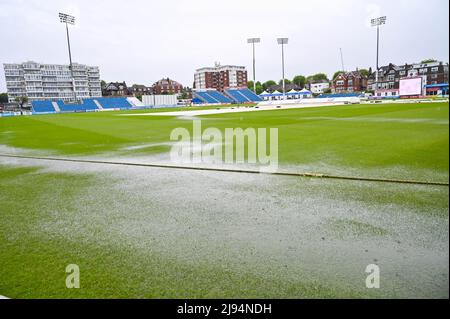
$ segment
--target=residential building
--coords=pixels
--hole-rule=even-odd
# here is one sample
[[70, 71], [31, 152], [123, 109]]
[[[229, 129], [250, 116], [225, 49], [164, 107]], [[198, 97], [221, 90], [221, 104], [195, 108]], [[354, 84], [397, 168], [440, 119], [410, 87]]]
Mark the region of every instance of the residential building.
[[106, 84], [106, 85], [103, 89], [103, 96], [129, 96], [132, 94], [131, 93], [126, 84], [126, 82], [110, 82]]
[[314, 94], [322, 94], [327, 90], [330, 88], [330, 83], [327, 81], [316, 81], [318, 82], [313, 81], [309, 83], [307, 85], [310, 91]]
[[152, 88], [144, 85], [135, 84], [130, 87], [129, 88], [130, 93], [134, 96], [136, 96], [140, 95], [140, 96], [144, 95], [148, 95], [152, 94]]
[[[96, 97], [101, 97], [100, 72], [98, 66], [89, 66], [81, 64], [73, 63], [73, 80], [69, 65], [51, 64], [42, 64], [32, 61], [16, 64], [3, 64], [9, 101], [13, 102], [17, 96], [27, 96], [29, 101], [40, 100], [54, 100], [73, 101], [76, 93], [76, 99]], [[75, 95], [73, 89], [73, 85], [75, 85]]]
[[152, 88], [153, 94], [159, 95], [164, 94], [178, 94], [182, 93], [183, 89], [183, 87], [179, 82], [172, 80], [168, 78], [164, 78], [152, 84]]
[[358, 70], [354, 71], [348, 72], [343, 72], [339, 74], [336, 78], [332, 80], [332, 93], [346, 93], [361, 92], [367, 90], [367, 77]]
[[217, 62], [214, 67], [206, 67], [197, 69], [194, 75], [194, 89], [198, 91], [213, 89], [223, 92], [228, 89], [239, 88], [247, 88], [247, 72], [244, 66], [226, 65], [222, 66]]
[[[439, 91], [442, 91], [442, 84], [448, 84], [449, 82], [449, 64], [441, 62], [431, 62], [429, 63], [422, 63], [398, 65], [390, 64], [379, 68], [378, 77], [378, 84], [376, 84], [376, 72], [371, 73], [368, 79], [368, 89], [369, 89], [375, 92], [375, 96], [381, 97], [390, 96], [398, 96], [400, 79], [408, 77], [422, 77], [426, 88], [426, 95], [433, 95]], [[446, 94], [448, 94], [448, 85], [447, 86]]]

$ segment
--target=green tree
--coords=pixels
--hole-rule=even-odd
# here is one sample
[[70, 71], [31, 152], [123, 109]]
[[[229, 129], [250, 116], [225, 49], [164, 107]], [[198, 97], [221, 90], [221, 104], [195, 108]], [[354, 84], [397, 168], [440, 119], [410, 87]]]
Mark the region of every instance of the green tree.
[[270, 87], [277, 84], [276, 82], [272, 80], [269, 80], [267, 81], [262, 84], [263, 90], [268, 90], [269, 88]]
[[336, 71], [334, 74], [332, 79], [334, 80], [339, 74], [344, 73], [346, 72], [344, 71]]
[[107, 83], [103, 80], [101, 80], [101, 87], [102, 89], [105, 88]]
[[332, 93], [332, 90], [329, 88], [323, 90], [324, 94], [328, 94]]
[[188, 99], [189, 97], [189, 93], [187, 91], [183, 91], [180, 96], [180, 99]]
[[262, 82], [257, 81], [256, 84], [256, 91], [255, 93], [259, 95], [260, 94], [264, 91], [263, 86], [261, 83]]
[[317, 73], [307, 78], [311, 78], [312, 81], [318, 81], [316, 82], [322, 81], [327, 82], [329, 81], [327, 75], [324, 73]]
[[423, 64], [428, 63], [439, 62], [435, 59], [430, 58], [428, 59], [422, 60], [421, 63]]
[[304, 88], [306, 83], [306, 79], [305, 77], [301, 75], [298, 75], [293, 78], [292, 83], [293, 83], [303, 89]]
[[0, 96], [0, 103], [8, 103], [8, 94], [6, 93], [1, 93]]
[[250, 80], [251, 81], [247, 81], [247, 85], [248, 89], [252, 90], [253, 92], [254, 88], [254, 82]]
[[368, 77], [370, 74], [369, 70], [365, 69], [359, 69], [359, 71], [363, 76]]
[[[287, 79], [285, 79], [285, 84], [287, 85], [292, 83], [291, 80]], [[283, 80], [281, 79], [278, 84], [278, 85], [282, 85], [283, 84]]]
[[26, 96], [15, 97], [15, 103], [16, 101], [19, 105], [21, 114], [23, 114], [23, 105], [27, 103], [28, 103], [28, 97]]

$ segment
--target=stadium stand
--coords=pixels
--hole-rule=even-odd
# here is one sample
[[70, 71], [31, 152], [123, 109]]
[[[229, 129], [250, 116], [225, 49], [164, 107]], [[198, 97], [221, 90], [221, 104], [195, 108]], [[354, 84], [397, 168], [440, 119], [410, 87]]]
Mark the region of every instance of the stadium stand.
[[221, 93], [217, 91], [208, 91], [209, 96], [210, 96], [221, 103], [232, 103], [232, 100], [226, 96]]
[[241, 103], [258, 102], [263, 100], [246, 87], [242, 89], [231, 89], [225, 90], [225, 93], [222, 93], [216, 90], [212, 90], [195, 92], [193, 98], [192, 102], [195, 104], [215, 104], [219, 103], [224, 104], [237, 103]]
[[54, 107], [53, 106], [52, 101], [46, 100], [44, 101], [32, 101], [31, 103], [32, 107], [32, 111], [35, 113], [53, 113], [56, 111]]
[[215, 90], [210, 90], [208, 91], [194, 92], [194, 96], [193, 103], [196, 104], [215, 104], [220, 103], [225, 104], [234, 102], [231, 99], [219, 92]]
[[83, 99], [80, 103], [72, 104], [74, 103], [65, 103], [62, 99], [55, 102], [50, 100], [38, 101], [31, 101], [32, 108], [33, 113], [46, 113], [69, 112], [75, 112], [92, 111], [104, 109], [129, 109], [135, 106], [133, 103], [126, 98], [91, 98], [87, 99]]
[[262, 100], [262, 98], [261, 98], [252, 91], [248, 89], [239, 89], [241, 90], [237, 90], [248, 99], [253, 102], [263, 101]]
[[132, 105], [128, 102], [127, 98], [117, 97], [115, 98], [96, 98], [96, 99], [101, 105], [104, 109], [128, 109], [132, 107]]
[[229, 96], [237, 103], [246, 103], [251, 101], [244, 95], [239, 92], [239, 90], [231, 89], [230, 90], [226, 90], [225, 93]]
[[73, 112], [86, 111], [97, 110], [98, 108], [93, 99], [85, 99], [79, 104], [66, 104], [64, 101], [60, 100], [57, 101], [57, 105], [59, 106], [61, 112]]
[[231, 89], [225, 90], [225, 93], [237, 103], [241, 103], [256, 102], [262, 101], [262, 99], [247, 88], [243, 88], [245, 89]]
[[207, 92], [195, 92], [193, 96], [199, 99], [204, 103], [210, 104], [219, 103], [219, 101], [210, 96]]

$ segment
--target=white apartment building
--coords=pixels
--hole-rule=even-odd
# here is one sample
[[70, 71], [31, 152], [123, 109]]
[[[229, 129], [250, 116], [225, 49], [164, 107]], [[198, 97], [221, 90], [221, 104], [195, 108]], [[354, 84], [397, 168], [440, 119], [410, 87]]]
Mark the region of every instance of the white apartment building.
[[[72, 77], [69, 65], [42, 64], [30, 61], [19, 64], [4, 64], [4, 70], [8, 96], [11, 103], [16, 97], [23, 96], [27, 96], [30, 101], [37, 100], [55, 100], [74, 101]], [[77, 99], [96, 97], [101, 97], [101, 89], [99, 68], [95, 66], [89, 66], [73, 63], [73, 74]]]
[[317, 82], [315, 83], [310, 83], [310, 91], [315, 94], [323, 94], [325, 90], [330, 88], [330, 83], [328, 82]]

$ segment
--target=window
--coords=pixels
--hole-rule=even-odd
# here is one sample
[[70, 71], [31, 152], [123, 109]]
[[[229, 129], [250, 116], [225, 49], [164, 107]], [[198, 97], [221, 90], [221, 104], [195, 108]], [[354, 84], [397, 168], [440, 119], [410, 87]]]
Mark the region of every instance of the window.
[[431, 67], [431, 72], [438, 72], [438, 67], [433, 67], [432, 69]]

